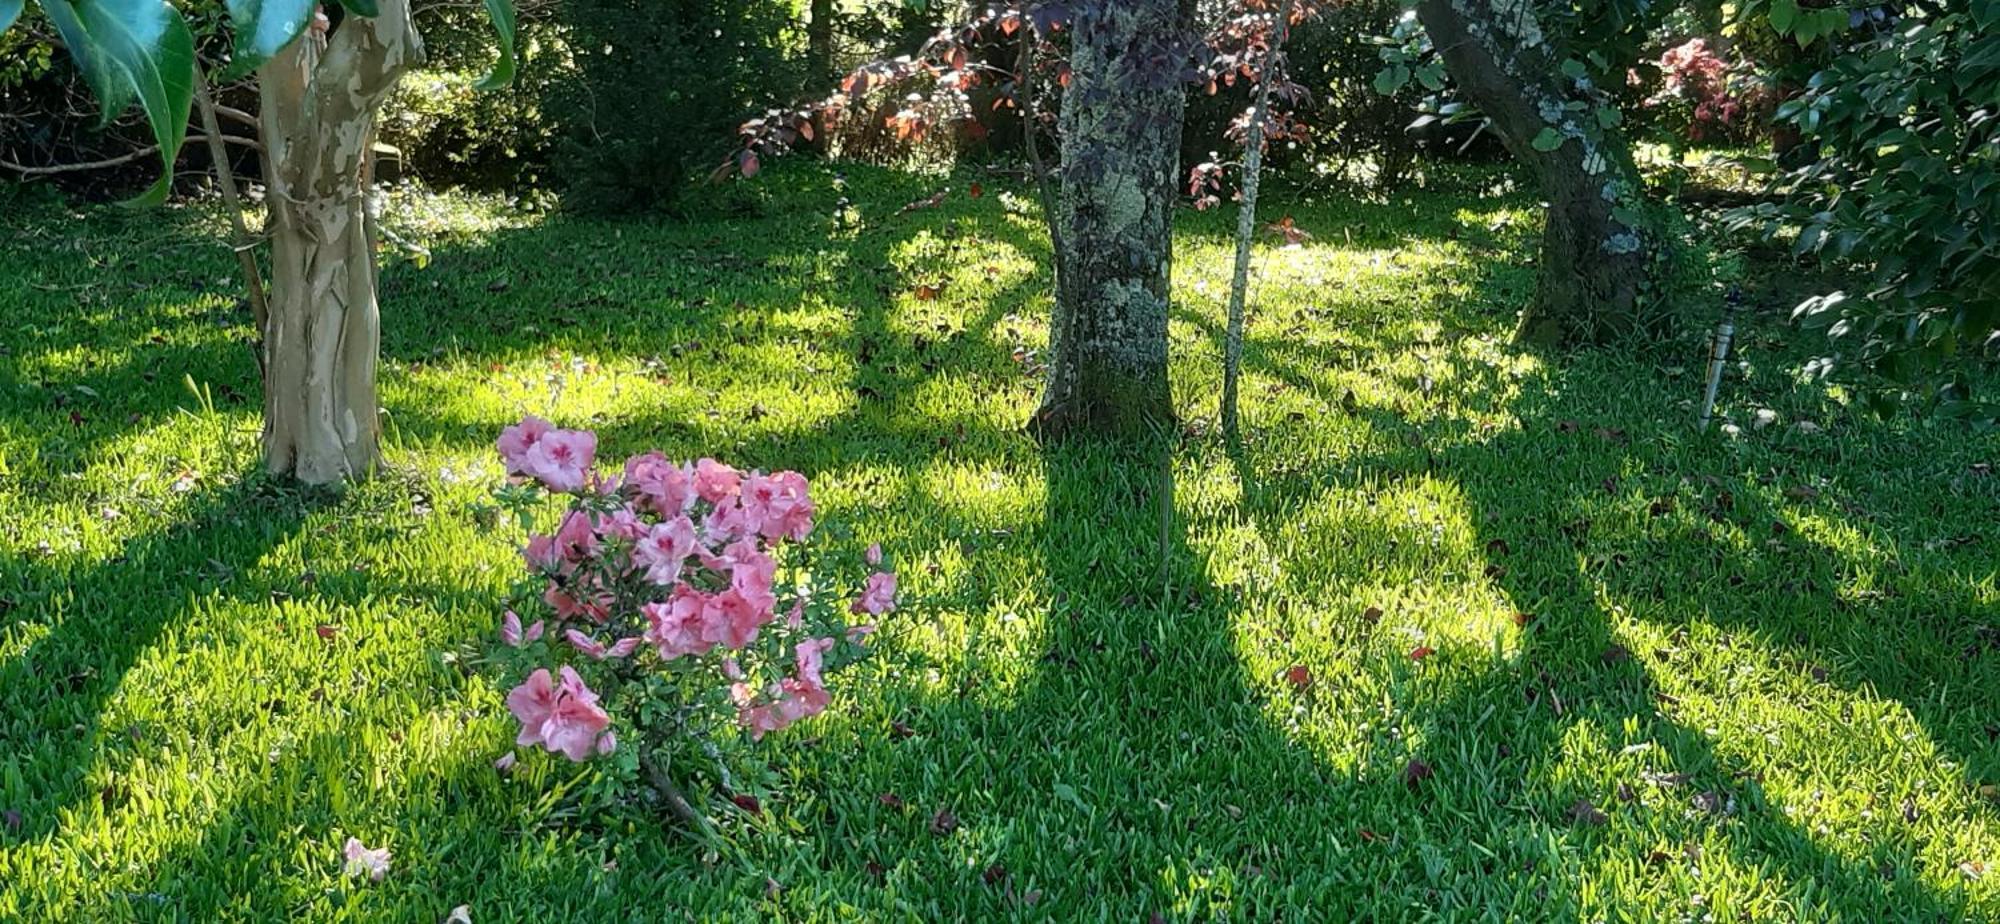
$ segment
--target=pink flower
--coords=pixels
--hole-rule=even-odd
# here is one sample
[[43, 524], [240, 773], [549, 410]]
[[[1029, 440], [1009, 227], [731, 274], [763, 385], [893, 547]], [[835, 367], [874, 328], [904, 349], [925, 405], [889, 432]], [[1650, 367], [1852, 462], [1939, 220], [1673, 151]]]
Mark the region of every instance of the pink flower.
[[391, 853], [388, 847], [372, 849], [366, 848], [358, 838], [349, 837], [344, 848], [344, 875], [350, 878], [365, 876], [372, 882], [381, 882], [390, 870]]
[[871, 543], [866, 550], [864, 556], [866, 563], [872, 567], [880, 565], [882, 560], [882, 550], [879, 543]]
[[567, 512], [554, 538], [555, 551], [567, 562], [578, 565], [596, 555], [600, 545], [596, 529], [589, 514], [579, 509]]
[[808, 495], [808, 487], [804, 476], [788, 471], [769, 476], [753, 473], [741, 483], [741, 502], [748, 527], [770, 539], [785, 537], [802, 540], [811, 530], [814, 507]]
[[825, 652], [829, 651], [838, 644], [834, 638], [819, 638], [809, 640], [799, 644], [795, 651], [795, 659], [798, 678], [814, 686], [820, 686], [822, 682], [823, 659]]
[[703, 522], [704, 537], [711, 543], [726, 543], [755, 532], [757, 527], [744, 507], [733, 499], [716, 505]]
[[672, 516], [684, 512], [695, 496], [693, 478], [686, 467], [673, 464], [657, 451], [631, 457], [625, 466], [625, 482], [637, 491], [640, 506], [663, 516]]
[[525, 474], [536, 478], [551, 491], [565, 493], [579, 490], [586, 484], [596, 449], [596, 435], [588, 431], [553, 430], [543, 434], [530, 445], [521, 457], [521, 466]]
[[709, 603], [706, 595], [683, 584], [675, 588], [668, 601], [661, 603], [648, 603], [641, 609], [649, 625], [643, 637], [645, 642], [655, 645], [662, 660], [671, 660], [685, 654], [699, 655], [709, 651], [713, 644], [703, 638], [703, 627]]
[[495, 444], [509, 475], [526, 475], [525, 458], [529, 450], [553, 429], [551, 423], [529, 414], [519, 424], [506, 427]]
[[693, 475], [693, 485], [696, 495], [712, 504], [718, 504], [737, 493], [741, 484], [741, 473], [732, 467], [710, 458], [702, 458], [695, 465]]
[[776, 562], [763, 552], [753, 540], [743, 538], [725, 548], [723, 559], [730, 573], [731, 587], [754, 601], [770, 601], [767, 606], [775, 606], [772, 590], [776, 572]]
[[634, 561], [646, 570], [647, 580], [660, 585], [671, 585], [679, 579], [684, 563], [699, 547], [693, 523], [683, 514], [670, 521], [657, 524], [638, 542], [633, 551]]
[[599, 517], [594, 524], [594, 530], [600, 539], [619, 539], [627, 541], [634, 541], [646, 534], [648, 527], [639, 517], [637, 512], [631, 507], [621, 507], [608, 515]]
[[865, 584], [862, 596], [852, 604], [851, 611], [856, 614], [865, 613], [878, 616], [895, 609], [896, 577], [893, 572], [878, 572], [870, 575]]
[[524, 630], [517, 614], [511, 609], [504, 612], [501, 630], [502, 641], [513, 647], [522, 647], [539, 639], [544, 631], [544, 623], [538, 620]]
[[554, 610], [559, 620], [583, 618], [600, 625], [608, 619], [610, 606], [616, 600], [612, 594], [601, 591], [580, 593], [552, 580], [543, 596], [544, 601]]
[[760, 740], [765, 734], [782, 729], [796, 722], [824, 711], [830, 703], [830, 696], [823, 686], [801, 679], [788, 679], [781, 681], [777, 698], [769, 703], [756, 703], [747, 686], [741, 683], [732, 685], [731, 695], [738, 707], [738, 723], [751, 732], [753, 739]]
[[615, 751], [617, 744], [615, 733], [607, 729], [598, 739], [596, 745], [596, 753], [601, 756], [610, 754]]
[[770, 608], [732, 588], [711, 597], [703, 615], [702, 640], [729, 648], [741, 648], [756, 637], [758, 627], [770, 620], [773, 614]]
[[517, 755], [512, 751], [508, 751], [494, 761], [493, 765], [497, 771], [503, 774], [509, 773], [515, 765], [517, 761]]
[[565, 639], [581, 652], [597, 660], [609, 658], [617, 659], [626, 657], [636, 650], [641, 641], [638, 637], [626, 637], [609, 646], [576, 629], [570, 629], [565, 632]]
[[562, 555], [553, 536], [538, 534], [530, 536], [522, 551], [524, 560], [531, 570], [545, 574], [563, 573], [570, 569]]
[[560, 685], [553, 684], [547, 669], [538, 669], [507, 695], [508, 709], [523, 724], [515, 742], [519, 745], [541, 744], [552, 753], [561, 753], [573, 761], [580, 762], [587, 759], [595, 747], [598, 735], [609, 725], [609, 717], [597, 704], [598, 699], [572, 667], [562, 666]]

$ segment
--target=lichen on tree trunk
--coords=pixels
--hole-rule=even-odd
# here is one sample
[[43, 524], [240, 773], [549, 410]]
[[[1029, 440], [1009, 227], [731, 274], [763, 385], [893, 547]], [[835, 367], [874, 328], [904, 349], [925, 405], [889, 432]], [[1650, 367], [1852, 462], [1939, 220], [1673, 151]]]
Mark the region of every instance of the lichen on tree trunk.
[[1080, 432], [1115, 436], [1141, 434], [1169, 425], [1173, 418], [1167, 363], [1171, 214], [1175, 196], [1190, 21], [1187, 10], [1175, 0], [1129, 0], [1080, 6], [1076, 11], [1071, 39], [1071, 79], [1061, 109], [1061, 190], [1054, 224], [1061, 276], [1051, 327], [1051, 364], [1043, 399], [1030, 428], [1048, 438]]
[[1609, 105], [1583, 81], [1563, 73], [1563, 54], [1536, 21], [1531, 0], [1418, 0], [1416, 11], [1456, 86], [1486, 117], [1511, 154], [1535, 174], [1547, 202], [1536, 299], [1522, 315], [1518, 338], [1537, 344], [1596, 342], [1653, 329], [1662, 321], [1655, 305], [1641, 298], [1659, 241], [1656, 230], [1643, 220], [1642, 190], [1626, 141], [1610, 119], [1599, 120], [1600, 108]]
[[312, 28], [259, 69], [272, 266], [269, 313], [262, 336], [265, 352], [265, 449], [268, 470], [317, 484], [363, 476], [375, 465], [380, 445], [375, 371], [379, 342], [374, 226], [366, 206], [373, 165], [372, 144], [376, 114], [401, 74], [422, 62], [423, 47], [411, 21], [407, 0], [381, 0], [377, 17], [347, 16], [329, 37]]

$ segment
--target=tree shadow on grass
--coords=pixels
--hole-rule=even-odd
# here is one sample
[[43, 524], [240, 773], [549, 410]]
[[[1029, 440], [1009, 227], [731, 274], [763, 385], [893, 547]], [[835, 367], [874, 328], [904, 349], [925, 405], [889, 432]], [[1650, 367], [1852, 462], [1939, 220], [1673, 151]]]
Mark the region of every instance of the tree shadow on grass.
[[[1426, 413], [1434, 408], [1359, 408], [1372, 451], [1327, 469], [1310, 465], [1259, 477], [1260, 461], [1237, 454], [1249, 514], [1268, 533], [1300, 519], [1327, 484], [1354, 483], [1378, 491], [1405, 480], [1433, 483], [1461, 497], [1489, 595], [1523, 615], [1508, 652], [1431, 636], [1453, 685], [1412, 695], [1404, 709], [1436, 810], [1471, 821], [1469, 836], [1486, 844], [1485, 872], [1535, 883], [1530, 915], [1565, 916], [1587, 896], [1655, 894], [1702, 914], [1698, 869], [1720, 864], [1739, 901], [1759, 901], [1768, 913], [1921, 921], [1964, 919], [1969, 891], [1937, 884], [1961, 881], [1952, 850], [1991, 842], [1996, 820], [1971, 792], [2000, 766], [1989, 730], [2000, 670], [1991, 628], [1996, 614], [1972, 556], [1959, 556], [1944, 572], [1898, 580], [1877, 573], [1916, 556], [1898, 545], [1914, 524], [1886, 514], [1865, 531], [1885, 543], [1855, 553], [1844, 525], [1870, 503], [1868, 484], [1808, 485], [1780, 453], [1742, 447], [1675, 434], [1646, 389], [1624, 394], [1572, 393], [1560, 373], [1533, 375], [1505, 405], [1512, 426]], [[1892, 448], [1896, 436], [1844, 421], [1839, 438], [1878, 452], [1884, 477], [1929, 478], [1932, 466]], [[1825, 761], [1882, 765], [1864, 793], [1803, 793], [1826, 774]], [[1815, 822], [1818, 798], [1869, 800], [1876, 821], [1838, 832]], [[1442, 388], [1491, 393], [1500, 382], [1478, 375]], [[1906, 715], [1922, 738], [1884, 754], [1881, 743], [1902, 736]], [[1883, 580], [1906, 588], [1916, 598], [1885, 605]], [[1985, 831], [1959, 839], [1951, 818]], [[1758, 914], [1722, 903], [1716, 913]]]
[[[193, 497], [172, 525], [129, 541], [117, 555], [97, 563], [0, 561], [0, 599], [8, 602], [0, 628], [35, 640], [0, 666], [0, 724], [11, 747], [9, 784], [0, 789], [0, 804], [21, 814], [21, 828], [6, 835], [9, 839], [51, 838], [66, 824], [85, 822], [95, 810], [87, 804], [95, 800], [109, 813], [128, 796], [114, 783], [94, 792], [89, 771], [139, 747], [154, 730], [138, 725], [106, 729], [102, 717], [129, 669], [150, 653], [162, 636], [180, 630], [194, 600], [211, 591], [241, 583], [262, 556], [288, 539], [327, 495], [280, 486], [254, 472]], [[242, 588], [233, 592], [255, 594], [264, 588]]]

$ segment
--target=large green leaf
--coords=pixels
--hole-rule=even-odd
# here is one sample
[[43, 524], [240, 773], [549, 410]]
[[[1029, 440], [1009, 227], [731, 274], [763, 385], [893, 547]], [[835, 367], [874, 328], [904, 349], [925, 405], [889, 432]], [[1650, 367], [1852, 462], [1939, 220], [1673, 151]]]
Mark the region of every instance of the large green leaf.
[[99, 102], [102, 111], [101, 124], [107, 124], [131, 104], [132, 87], [109, 66], [104, 55], [98, 51], [75, 7], [67, 0], [43, 0], [42, 10], [56, 28], [63, 45]]
[[45, 11], [69, 20], [69, 28], [57, 21], [72, 54], [81, 54], [86, 77], [106, 104], [108, 114], [114, 114], [136, 95], [152, 129], [165, 169], [161, 180], [131, 204], [155, 204], [165, 199], [172, 176], [172, 168], [184, 140], [191, 108], [194, 53], [192, 36], [182, 16], [162, 0], [90, 0], [79, 9], [71, 0], [42, 0]]
[[228, 74], [247, 73], [288, 45], [309, 23], [316, 5], [315, 0], [227, 0], [226, 4], [235, 31], [234, 56]]
[[23, 10], [24, 0], [0, 0], [0, 33], [5, 33], [19, 17]]
[[483, 0], [496, 32], [500, 53], [500, 57], [490, 72], [473, 86], [478, 90], [493, 90], [507, 86], [513, 80], [516, 69], [516, 14], [511, 0]]

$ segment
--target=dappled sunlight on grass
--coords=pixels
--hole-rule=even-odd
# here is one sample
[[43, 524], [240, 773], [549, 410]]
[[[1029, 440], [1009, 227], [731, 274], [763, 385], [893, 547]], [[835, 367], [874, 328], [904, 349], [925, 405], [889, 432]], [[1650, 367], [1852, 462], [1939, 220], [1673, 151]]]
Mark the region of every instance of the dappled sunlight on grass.
[[[1636, 361], [1611, 351], [1538, 357], [1505, 341], [1533, 287], [1533, 202], [1444, 196], [1274, 204], [1314, 237], [1295, 249], [1261, 238], [1246, 339], [1243, 441], [1211, 437], [1234, 212], [1182, 215], [1172, 336], [1182, 429], [1166, 446], [1040, 448], [1018, 432], [1034, 404], [1048, 311], [1045, 232], [1022, 189], [901, 212], [940, 181], [851, 169], [858, 227], [837, 226], [829, 175], [799, 164], [767, 171], [744, 213], [679, 225], [604, 224], [436, 204], [414, 224], [432, 259], [383, 271], [388, 468], [341, 492], [302, 492], [256, 476], [256, 386], [214, 221], [48, 220], [0, 233], [0, 269], [48, 286], [0, 307], [24, 333], [0, 364], [0, 646], [0, 807], [22, 817], [0, 833], [0, 918], [36, 920], [374, 919], [433, 923], [460, 902], [487, 919], [777, 918], [1168, 919], [1976, 919], [2000, 907], [2000, 753], [2000, 592], [1991, 550], [2000, 511], [1992, 438], [1933, 423], [1868, 421], [1786, 369], [1797, 352], [1776, 317], [1747, 314], [1722, 412], [1746, 426], [1733, 438], [1689, 429], [1700, 343], [1664, 342]], [[477, 658], [519, 563], [512, 526], [489, 532], [473, 512], [499, 474], [492, 438], [525, 411], [599, 432], [607, 461], [647, 448], [810, 474], [832, 555], [880, 541], [900, 575], [908, 608], [883, 621], [876, 657], [842, 678], [828, 716], [778, 736], [761, 816], [728, 815], [723, 842], [699, 846], [644, 814], [578, 811], [579, 769], [539, 753], [498, 774], [513, 728]], [[342, 882], [336, 854], [348, 834], [395, 849], [395, 872], [378, 887]], [[39, 256], [75, 241], [101, 264], [86, 272]]]

